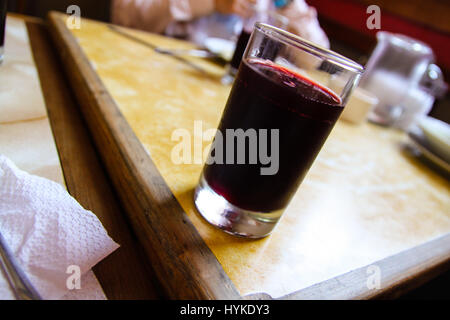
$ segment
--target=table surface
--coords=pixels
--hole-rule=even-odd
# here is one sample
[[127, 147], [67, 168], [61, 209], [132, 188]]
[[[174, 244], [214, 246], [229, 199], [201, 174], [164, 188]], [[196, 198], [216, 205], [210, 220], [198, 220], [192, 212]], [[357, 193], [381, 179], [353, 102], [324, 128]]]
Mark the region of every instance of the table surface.
[[34, 62], [25, 24], [22, 20], [8, 16], [6, 24], [5, 43], [5, 55], [0, 74], [0, 83], [2, 83], [0, 90], [0, 153], [5, 155], [9, 158], [20, 168], [32, 174], [36, 174], [64, 185], [64, 181], [55, 144], [53, 139], [44, 101], [40, 86], [39, 77]]
[[[104, 25], [83, 21], [83, 28], [75, 35], [131, 125], [149, 152], [170, 188], [241, 293], [260, 291], [270, 292], [274, 297], [315, 284], [305, 289], [303, 297], [342, 297], [346, 295], [332, 295], [340, 290], [335, 283], [341, 281], [365, 281], [367, 276], [365, 264], [375, 263], [388, 273], [394, 261], [412, 260], [415, 267], [409, 275], [419, 275], [421, 260], [431, 261], [438, 255], [449, 254], [438, 250], [436, 241], [426, 242], [449, 232], [449, 190], [447, 181], [403, 151], [401, 146], [406, 140], [403, 134], [369, 125], [358, 127], [339, 122], [273, 236], [259, 241], [245, 241], [225, 235], [204, 223], [193, 209], [191, 197], [201, 165], [176, 167], [166, 158], [175, 142], [169, 139], [174, 128], [185, 128], [192, 132], [193, 120], [203, 120], [206, 128], [216, 126], [229, 89], [218, 84], [214, 76], [206, 80], [166, 57], [156, 57], [183, 76], [172, 78], [170, 73], [149, 72], [149, 67], [155, 60], [154, 53], [106, 32]], [[159, 289], [153, 278], [151, 263], [144, 257], [138, 241], [124, 219], [123, 210], [96, 153], [71, 91], [64, 77], [46, 30], [40, 23], [28, 22], [28, 29], [46, 103], [68, 190], [86, 207], [96, 213], [110, 234], [122, 245], [121, 249], [95, 267], [95, 272], [109, 298], [159, 298]], [[138, 32], [136, 35], [167, 46], [183, 47], [187, 44]], [[187, 84], [196, 94], [196, 98], [173, 95], [184, 90], [174, 90]], [[111, 55], [122, 62], [129, 53], [129, 68], [120, 68], [120, 63], [111, 63]], [[103, 50], [99, 39], [107, 40], [114, 50]], [[162, 76], [167, 90], [157, 88]], [[120, 75], [127, 70], [136, 72], [136, 76]], [[213, 66], [211, 71], [217, 75], [220, 70]], [[152, 104], [153, 98], [163, 102]], [[327, 202], [320, 195], [326, 192]], [[318, 287], [317, 283], [330, 278]], [[401, 251], [398, 255], [382, 259]], [[413, 247], [421, 250], [404, 250]], [[192, 109], [184, 109], [187, 104]], [[152, 143], [156, 139], [162, 143]]]
[[[176, 165], [171, 159], [171, 152], [178, 142], [171, 137], [176, 129], [185, 129], [193, 136], [194, 121], [201, 121], [203, 131], [217, 126], [230, 88], [219, 83], [222, 69], [198, 60], [192, 60], [211, 72], [207, 77], [170, 57], [156, 53], [148, 48], [112, 32], [102, 23], [83, 20], [81, 29], [73, 30], [73, 34], [106, 88], [146, 149], [172, 192], [242, 295], [262, 291], [274, 297], [279, 297], [361, 267], [373, 264], [382, 259], [424, 243], [450, 232], [450, 190], [448, 181], [416, 160], [403, 149], [408, 138], [401, 132], [366, 124], [358, 126], [339, 121], [273, 234], [265, 239], [250, 241], [225, 234], [207, 224], [198, 214], [193, 205], [192, 192], [198, 180], [202, 164], [188, 164]], [[142, 32], [127, 30], [131, 34], [163, 48], [188, 48], [190, 44]], [[208, 148], [206, 141], [200, 148]]]

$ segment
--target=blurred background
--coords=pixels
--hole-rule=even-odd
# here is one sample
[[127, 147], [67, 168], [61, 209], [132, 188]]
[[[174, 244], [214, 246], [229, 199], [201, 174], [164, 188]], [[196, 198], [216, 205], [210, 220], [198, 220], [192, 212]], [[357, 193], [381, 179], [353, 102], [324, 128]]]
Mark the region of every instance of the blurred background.
[[[369, 15], [366, 11], [369, 5], [378, 5], [381, 9], [381, 30], [403, 34], [425, 42], [432, 48], [436, 57], [436, 63], [442, 70], [447, 85], [450, 80], [450, 18], [450, 1], [445, 0], [307, 0], [307, 3], [317, 9], [320, 24], [331, 41], [331, 49], [359, 62], [365, 64], [377, 42], [375, 34], [380, 30], [369, 30], [366, 25], [366, 20]], [[104, 21], [110, 21], [110, 14], [111, 0], [105, 0], [90, 1], [86, 0], [41, 0], [37, 1], [23, 0], [9, 0], [8, 11], [44, 18], [49, 10], [55, 10], [65, 12], [68, 6], [74, 4], [81, 7], [83, 17]], [[436, 100], [429, 114], [431, 116], [450, 123], [450, 94], [448, 90], [444, 97]]]

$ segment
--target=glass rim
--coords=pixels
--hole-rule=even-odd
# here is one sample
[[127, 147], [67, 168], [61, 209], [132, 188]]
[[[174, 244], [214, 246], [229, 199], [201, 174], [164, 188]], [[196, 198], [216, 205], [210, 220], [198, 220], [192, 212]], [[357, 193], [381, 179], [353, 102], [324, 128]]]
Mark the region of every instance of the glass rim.
[[331, 50], [327, 49], [316, 44], [301, 37], [284, 30], [262, 22], [257, 22], [254, 28], [262, 32], [266, 35], [277, 39], [283, 42], [296, 47], [300, 49], [305, 50], [309, 53], [328, 61], [349, 71], [361, 74], [364, 72], [364, 67], [352, 60]]

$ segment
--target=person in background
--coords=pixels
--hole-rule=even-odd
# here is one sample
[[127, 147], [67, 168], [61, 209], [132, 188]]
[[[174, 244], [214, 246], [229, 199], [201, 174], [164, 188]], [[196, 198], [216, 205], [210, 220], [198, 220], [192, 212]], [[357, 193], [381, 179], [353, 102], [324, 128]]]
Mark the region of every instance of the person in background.
[[[317, 17], [317, 13], [316, 9], [310, 6], [303, 0], [293, 0], [291, 1], [280, 1], [288, 4], [281, 5], [277, 12], [289, 19], [288, 31], [298, 35], [325, 48], [330, 48], [330, 44], [328, 38], [323, 30], [320, 26]], [[275, 4], [278, 2], [275, 0]]]
[[[123, 26], [145, 30], [157, 33], [167, 33], [167, 28], [173, 28], [174, 23], [178, 23], [178, 26], [188, 23], [196, 19], [209, 15], [215, 12], [227, 15], [237, 15], [245, 19], [252, 14], [252, 7], [258, 0], [112, 0], [111, 13], [112, 22]], [[277, 12], [289, 19], [288, 31], [296, 34], [306, 39], [324, 47], [329, 48], [329, 42], [327, 36], [321, 28], [318, 21], [316, 10], [308, 5], [304, 0], [259, 0], [265, 3], [266, 7], [277, 7]]]

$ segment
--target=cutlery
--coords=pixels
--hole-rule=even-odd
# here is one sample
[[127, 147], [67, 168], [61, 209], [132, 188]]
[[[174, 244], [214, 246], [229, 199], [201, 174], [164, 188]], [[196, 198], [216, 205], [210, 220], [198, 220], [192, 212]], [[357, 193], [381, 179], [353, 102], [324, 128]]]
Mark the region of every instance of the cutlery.
[[113, 25], [108, 25], [108, 28], [112, 31], [135, 42], [139, 43], [152, 49], [156, 52], [163, 54], [166, 54], [187, 65], [204, 74], [207, 74], [206, 70], [199, 66], [186, 59], [178, 53], [177, 52], [165, 50], [161, 48], [159, 48], [155, 45], [147, 41], [141, 39], [121, 30], [117, 27]]
[[201, 58], [209, 60], [214, 63], [217, 63], [218, 65], [225, 66], [228, 62], [226, 59], [219, 55], [210, 51], [201, 49], [171, 49], [158, 47], [154, 49], [157, 52], [163, 54], [184, 56], [188, 56]]
[[0, 268], [3, 272], [10, 287], [14, 295], [17, 300], [40, 300], [42, 299], [36, 290], [30, 282], [25, 274], [18, 265], [7, 244], [0, 232]]
[[204, 50], [196, 49], [171, 49], [165, 48], [157, 47], [156, 46], [155, 51], [159, 53], [173, 55], [183, 55], [196, 57], [205, 58], [212, 58], [217, 57], [217, 55], [208, 51]]
[[415, 155], [420, 154], [422, 155], [437, 167], [440, 168], [443, 173], [450, 177], [450, 164], [443, 158], [434, 151], [431, 147], [421, 131], [417, 130], [418, 131], [411, 131], [407, 133], [410, 138], [412, 143], [416, 150], [412, 150]]

